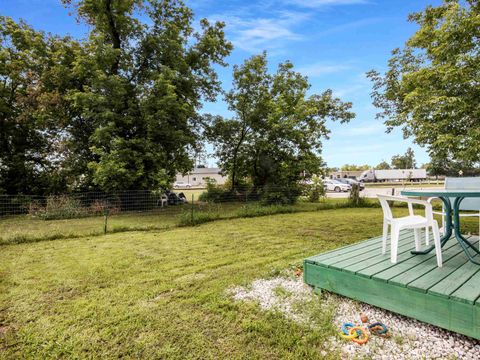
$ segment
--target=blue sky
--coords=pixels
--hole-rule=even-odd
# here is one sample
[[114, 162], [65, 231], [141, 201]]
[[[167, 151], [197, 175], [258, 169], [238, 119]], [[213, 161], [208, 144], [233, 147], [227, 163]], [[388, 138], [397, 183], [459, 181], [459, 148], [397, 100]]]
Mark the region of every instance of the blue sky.
[[[308, 76], [312, 85], [311, 93], [320, 92], [328, 88], [344, 100], [352, 101], [357, 118], [348, 124], [329, 123], [332, 138], [324, 143], [323, 157], [329, 166], [340, 166], [347, 163], [375, 165], [384, 159], [389, 161], [393, 155], [403, 153], [410, 145], [414, 149], [418, 165], [429, 161], [425, 150], [404, 139], [399, 129], [387, 135], [382, 121], [375, 119], [376, 109], [372, 106], [370, 97], [371, 85], [364, 73], [371, 69], [384, 71], [392, 49], [403, 46], [404, 42], [415, 32], [417, 26], [406, 21], [408, 14], [422, 9], [428, 5], [438, 5], [440, 0], [245, 0], [186, 0], [187, 4], [194, 10], [197, 20], [204, 17], [226, 22], [227, 38], [234, 43], [235, 49], [228, 59], [230, 67], [218, 69], [224, 88], [228, 89], [231, 82], [231, 65], [242, 63], [244, 59], [267, 50], [272, 71], [276, 68], [277, 64], [286, 60], [292, 61], [297, 70]], [[80, 38], [85, 35], [86, 28], [78, 23], [61, 4], [59, 0], [0, 0], [0, 13], [17, 19], [22, 18], [36, 28], [59, 34], [68, 34]], [[205, 104], [203, 111], [228, 116], [226, 105], [219, 99], [217, 103]]]

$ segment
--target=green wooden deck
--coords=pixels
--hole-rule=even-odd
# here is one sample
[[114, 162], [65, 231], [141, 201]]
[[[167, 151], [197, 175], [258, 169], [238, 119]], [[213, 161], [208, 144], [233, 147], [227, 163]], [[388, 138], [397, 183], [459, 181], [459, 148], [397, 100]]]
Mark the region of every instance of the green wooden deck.
[[[381, 238], [378, 237], [311, 257], [304, 260], [304, 279], [307, 284], [410, 317], [456, 332], [475, 338], [480, 340], [480, 266], [474, 264], [469, 261], [455, 239], [451, 238], [443, 248], [443, 268], [437, 268], [434, 251], [426, 255], [413, 255], [409, 252], [414, 249], [413, 231], [404, 231], [400, 238], [397, 264], [391, 264], [389, 252], [385, 255], [381, 255]], [[478, 238], [470, 236], [469, 240], [478, 247]]]

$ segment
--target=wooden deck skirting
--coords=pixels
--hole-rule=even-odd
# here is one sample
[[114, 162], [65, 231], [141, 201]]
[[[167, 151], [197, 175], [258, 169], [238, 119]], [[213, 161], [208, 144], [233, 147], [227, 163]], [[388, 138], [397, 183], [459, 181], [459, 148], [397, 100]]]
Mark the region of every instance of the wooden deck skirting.
[[[443, 267], [438, 269], [434, 251], [426, 255], [412, 255], [410, 251], [414, 249], [413, 231], [404, 231], [400, 237], [397, 264], [391, 264], [389, 251], [386, 255], [381, 255], [381, 237], [375, 238], [305, 259], [304, 264], [304, 280], [309, 285], [335, 293], [459, 333], [475, 338], [480, 340], [480, 266], [474, 264], [468, 260], [465, 254], [454, 238], [450, 239], [443, 249]], [[472, 237], [468, 240], [478, 246], [478, 238]]]

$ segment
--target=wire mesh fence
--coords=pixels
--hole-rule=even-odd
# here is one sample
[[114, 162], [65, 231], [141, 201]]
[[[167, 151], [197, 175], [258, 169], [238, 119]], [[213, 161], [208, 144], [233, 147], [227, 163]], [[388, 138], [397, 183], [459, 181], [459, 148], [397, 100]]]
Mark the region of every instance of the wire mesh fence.
[[[276, 196], [266, 198], [267, 189], [228, 191], [217, 187], [208, 189], [186, 189], [167, 192], [152, 190], [127, 191], [115, 193], [90, 192], [43, 196], [15, 195], [0, 195], [0, 243], [14, 243], [50, 239], [96, 235], [105, 233], [134, 230], [161, 230], [177, 226], [194, 225], [216, 219], [265, 215], [276, 213], [315, 210], [329, 205], [309, 200], [300, 193], [294, 193], [284, 187], [270, 187], [267, 194]], [[288, 200], [294, 196], [303, 198], [294, 204]]]
[[[348, 206], [378, 206], [376, 200], [363, 200], [365, 191], [360, 195], [363, 199], [336, 198], [325, 199], [323, 191], [309, 187], [290, 188], [285, 186], [270, 186], [266, 188], [247, 188], [230, 191], [221, 187], [212, 187], [208, 189], [181, 189], [169, 192], [154, 190], [141, 190], [112, 193], [98, 192], [89, 192], [43, 196], [15, 195], [0, 195], [0, 244], [14, 243], [63, 238], [71, 238], [134, 230], [163, 230], [173, 227], [194, 225], [218, 219], [261, 216], [274, 214], [321, 210]], [[352, 197], [353, 191], [343, 195]], [[392, 191], [388, 188], [381, 191]]]

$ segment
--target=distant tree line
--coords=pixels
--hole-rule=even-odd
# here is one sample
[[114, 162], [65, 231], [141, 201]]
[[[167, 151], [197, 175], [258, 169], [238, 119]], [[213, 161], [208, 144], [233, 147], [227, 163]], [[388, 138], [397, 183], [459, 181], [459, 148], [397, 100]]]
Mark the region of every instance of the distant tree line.
[[401, 155], [401, 154], [393, 156], [390, 163], [384, 160], [375, 166], [371, 166], [367, 164], [363, 165], [346, 164], [338, 169], [332, 169], [338, 172], [338, 170], [345, 171], [363, 171], [368, 170], [372, 168], [380, 170], [397, 169], [412, 169], [416, 168], [416, 163], [414, 151], [410, 148], [408, 148], [405, 154]]

